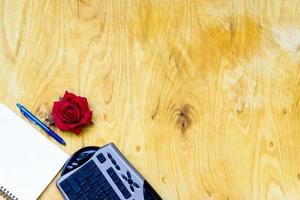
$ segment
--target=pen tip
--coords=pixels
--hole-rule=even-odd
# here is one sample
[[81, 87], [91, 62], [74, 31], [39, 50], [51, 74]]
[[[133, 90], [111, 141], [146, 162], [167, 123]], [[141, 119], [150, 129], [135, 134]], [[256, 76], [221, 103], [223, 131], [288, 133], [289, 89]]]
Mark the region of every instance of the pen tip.
[[20, 108], [22, 106], [18, 103], [16, 103], [16, 106]]

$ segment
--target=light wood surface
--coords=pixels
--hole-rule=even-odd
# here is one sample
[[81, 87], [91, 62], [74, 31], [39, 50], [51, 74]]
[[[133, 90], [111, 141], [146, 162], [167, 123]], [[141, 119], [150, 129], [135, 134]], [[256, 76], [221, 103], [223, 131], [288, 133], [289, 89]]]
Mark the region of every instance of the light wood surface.
[[[94, 125], [88, 128], [79, 136], [66, 132], [59, 132], [67, 143], [66, 147], [59, 146], [70, 154], [82, 147], [92, 145], [100, 146], [113, 141], [165, 200], [300, 200], [300, 0], [261, 0], [253, 1], [201, 0], [195, 1], [173, 0], [140, 1], [134, 0], [102, 0], [96, 1], [52, 0], [44, 1], [0, 0], [0, 100], [18, 113], [15, 103], [19, 101], [43, 119], [51, 109], [53, 103], [67, 90], [88, 98], [93, 114]], [[62, 199], [54, 180], [41, 196], [42, 200]]]

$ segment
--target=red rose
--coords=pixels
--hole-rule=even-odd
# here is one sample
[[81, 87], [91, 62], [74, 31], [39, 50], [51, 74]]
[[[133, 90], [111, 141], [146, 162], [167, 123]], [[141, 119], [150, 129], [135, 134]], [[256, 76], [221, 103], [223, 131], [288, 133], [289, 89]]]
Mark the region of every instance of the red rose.
[[89, 108], [87, 100], [85, 97], [80, 97], [66, 91], [63, 97], [60, 101], [54, 103], [52, 111], [52, 115], [54, 119], [55, 124], [60, 130], [67, 131], [71, 131], [78, 135], [81, 131], [83, 127], [91, 122], [92, 112]]

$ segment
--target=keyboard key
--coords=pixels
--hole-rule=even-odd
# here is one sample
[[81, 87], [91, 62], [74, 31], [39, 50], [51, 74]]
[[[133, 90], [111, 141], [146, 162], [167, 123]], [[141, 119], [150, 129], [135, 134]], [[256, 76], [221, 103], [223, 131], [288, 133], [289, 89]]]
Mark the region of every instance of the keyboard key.
[[100, 186], [103, 182], [107, 181], [103, 174], [102, 174], [98, 177], [97, 182]]
[[106, 193], [108, 198], [113, 199], [117, 194], [112, 190]]
[[85, 171], [85, 176], [86, 178], [90, 177], [93, 173], [93, 171], [92, 170], [89, 170]]
[[77, 181], [80, 182], [84, 181], [85, 177], [82, 175], [80, 171], [76, 171], [72, 176], [74, 176]]
[[130, 193], [125, 186], [116, 173], [112, 167], [110, 167], [107, 171], [107, 172], [113, 181], [117, 186], [125, 198], [128, 199], [131, 195]]
[[131, 186], [133, 184], [133, 180], [130, 178], [129, 177], [128, 182]]
[[81, 193], [78, 194], [79, 198], [82, 199], [86, 199], [87, 197], [86, 192], [85, 194], [82, 190]]
[[110, 190], [111, 188], [110, 184], [106, 181], [102, 186], [103, 191], [106, 192]]
[[111, 166], [107, 171], [107, 173], [111, 176], [115, 174], [115, 172]]
[[87, 182], [85, 183], [87, 184], [82, 185], [82, 189], [84, 192], [88, 192], [91, 188]]
[[115, 159], [112, 158], [111, 161], [115, 166], [116, 164], [116, 163]]
[[89, 199], [93, 199], [96, 195], [94, 192], [90, 192], [89, 194], [88, 192], [88, 197]]
[[115, 196], [110, 199], [114, 200], [121, 200], [117, 195], [117, 193]]
[[137, 188], [140, 188], [140, 186], [136, 183], [134, 181], [133, 185]]
[[114, 175], [111, 177], [113, 181], [116, 185], [118, 185], [122, 184], [122, 183], [118, 176], [116, 175]]
[[71, 188], [68, 184], [66, 180], [64, 181], [59, 184], [60, 186], [66, 193], [71, 190]]
[[99, 195], [98, 193], [98, 196], [101, 200], [105, 198], [106, 196], [107, 195], [103, 192], [102, 191]]
[[127, 177], [124, 175], [122, 175], [122, 178], [126, 181], [127, 181]]
[[127, 177], [130, 178], [131, 178], [131, 175], [129, 171], [127, 171]]
[[98, 155], [97, 154], [97, 159], [98, 159], [100, 163], [104, 163], [106, 160], [105, 156], [101, 153]]
[[67, 194], [68, 198], [74, 200], [72, 199], [77, 199], [77, 197], [78, 197], [74, 191], [70, 190]]
[[88, 166], [83, 166], [81, 169], [82, 176], [83, 175], [86, 179], [86, 177], [90, 176], [90, 168], [89, 170]]
[[130, 188], [132, 192], [134, 192], [134, 188], [131, 184], [130, 187]]
[[130, 192], [126, 189], [124, 190], [121, 191], [121, 192], [124, 196], [127, 200], [130, 196], [131, 198], [131, 196]]
[[87, 181], [89, 185], [93, 185], [97, 180], [96, 181], [95, 177], [92, 177], [92, 176], [88, 178]]
[[102, 200], [97, 196], [93, 199], [96, 200]]
[[112, 197], [109, 199], [116, 200], [122, 200], [118, 197], [117, 193], [114, 194], [116, 195]]
[[81, 191], [81, 187], [80, 186], [75, 180], [76, 179], [73, 179], [72, 177], [67, 180], [67, 181], [70, 186], [75, 193], [77, 193]]
[[109, 159], [112, 159], [112, 156], [109, 152], [107, 155]]
[[119, 165], [115, 165], [116, 169], [119, 170], [120, 170], [120, 166]]
[[85, 168], [89, 168], [88, 169], [93, 167], [93, 161], [92, 160], [90, 161], [85, 164]]
[[102, 174], [99, 169], [98, 169], [94, 171], [93, 174], [94, 177], [98, 177], [101, 173]]
[[101, 189], [99, 185], [97, 184], [96, 183], [93, 187], [93, 191], [96, 195], [97, 194], [102, 191], [101, 190]]
[[79, 183], [81, 187], [86, 184], [88, 183], [85, 181], [83, 181]]
[[120, 183], [117, 183], [117, 186], [121, 192], [123, 190], [126, 188], [124, 184], [122, 182], [118, 182]]

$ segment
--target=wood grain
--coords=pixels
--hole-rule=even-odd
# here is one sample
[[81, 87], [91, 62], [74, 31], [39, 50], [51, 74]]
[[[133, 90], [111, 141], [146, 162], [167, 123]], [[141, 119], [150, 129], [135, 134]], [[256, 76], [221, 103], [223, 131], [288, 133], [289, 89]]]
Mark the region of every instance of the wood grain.
[[[63, 149], [70, 154], [83, 146], [98, 145], [114, 142], [125, 155], [148, 180], [164, 199], [175, 200], [296, 200], [300, 199], [300, 15], [300, 0], [283, 1], [257, 0], [253, 1], [229, 0], [197, 1], [167, 0], [163, 1], [107, 0], [92, 1], [58, 0], [23, 1], [19, 0], [0, 0], [0, 100], [17, 112], [15, 104], [18, 100], [43, 119], [52, 108], [52, 103], [68, 90], [87, 97], [94, 112], [93, 117], [94, 125], [88, 128], [79, 136], [66, 132], [60, 133], [68, 144]], [[39, 199], [62, 199], [53, 181]]]

